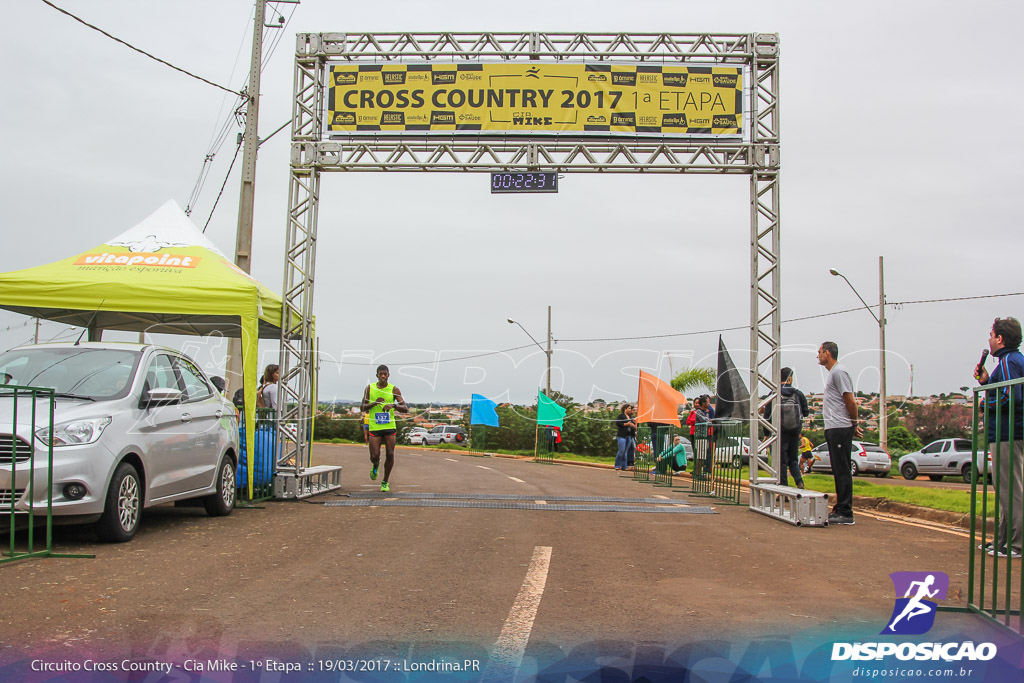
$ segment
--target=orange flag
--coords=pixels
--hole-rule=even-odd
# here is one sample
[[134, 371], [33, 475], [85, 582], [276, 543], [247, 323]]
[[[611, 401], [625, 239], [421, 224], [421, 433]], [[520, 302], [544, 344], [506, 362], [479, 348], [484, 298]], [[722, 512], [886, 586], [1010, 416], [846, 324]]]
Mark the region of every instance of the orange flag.
[[681, 426], [678, 414], [678, 406], [687, 404], [685, 396], [660, 379], [643, 371], [639, 371], [639, 392], [637, 416], [637, 423], [651, 422]]

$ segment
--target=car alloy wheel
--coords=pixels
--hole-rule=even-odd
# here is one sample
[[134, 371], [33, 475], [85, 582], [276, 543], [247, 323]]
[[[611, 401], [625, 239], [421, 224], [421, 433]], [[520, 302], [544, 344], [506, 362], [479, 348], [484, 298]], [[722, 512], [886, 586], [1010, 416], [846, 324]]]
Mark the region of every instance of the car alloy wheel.
[[104, 510], [100, 518], [95, 524], [96, 533], [102, 541], [119, 543], [130, 541], [136, 533], [140, 522], [143, 496], [140, 476], [134, 466], [123, 461], [115, 470], [106, 494]]
[[235, 506], [237, 491], [234, 463], [228, 455], [223, 455], [218, 472], [216, 491], [202, 499], [207, 514], [211, 516], [228, 516]]
[[134, 477], [129, 476], [122, 479], [119, 487], [117, 504], [118, 518], [121, 528], [126, 532], [131, 531], [138, 522], [140, 497], [139, 492], [139, 481]]

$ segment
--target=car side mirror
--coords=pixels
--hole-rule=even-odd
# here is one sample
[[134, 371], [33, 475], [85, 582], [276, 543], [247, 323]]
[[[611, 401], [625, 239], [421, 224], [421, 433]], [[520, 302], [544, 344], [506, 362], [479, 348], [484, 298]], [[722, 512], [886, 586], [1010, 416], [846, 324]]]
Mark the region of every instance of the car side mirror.
[[149, 390], [143, 394], [142, 403], [147, 406], [160, 405], [164, 405], [179, 402], [182, 396], [182, 392], [176, 389], [170, 388], [155, 388]]

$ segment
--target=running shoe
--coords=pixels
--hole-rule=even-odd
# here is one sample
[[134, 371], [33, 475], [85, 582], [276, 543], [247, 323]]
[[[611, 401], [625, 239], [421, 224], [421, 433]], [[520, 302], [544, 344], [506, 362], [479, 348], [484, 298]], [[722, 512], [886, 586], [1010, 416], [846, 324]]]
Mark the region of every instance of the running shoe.
[[987, 551], [987, 555], [1002, 558], [1009, 557], [1013, 559], [1017, 559], [1021, 558], [1021, 554], [1011, 548], [1009, 551], [1004, 547], [997, 549], [993, 547]]
[[376, 480], [378, 475], [378, 465], [374, 465], [371, 470], [370, 476], [371, 480]]
[[382, 482], [380, 491], [385, 493], [390, 491], [389, 483], [387, 481], [383, 482]]

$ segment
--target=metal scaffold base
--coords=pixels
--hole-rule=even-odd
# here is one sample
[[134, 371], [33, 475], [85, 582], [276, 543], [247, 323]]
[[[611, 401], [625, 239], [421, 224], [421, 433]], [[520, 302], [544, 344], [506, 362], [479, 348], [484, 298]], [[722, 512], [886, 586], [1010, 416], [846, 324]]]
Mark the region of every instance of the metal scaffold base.
[[303, 469], [297, 472], [280, 472], [275, 474], [273, 482], [273, 494], [276, 499], [302, 499], [341, 488], [341, 466], [317, 466]]
[[750, 484], [750, 509], [797, 526], [828, 527], [828, 513], [829, 509], [828, 494], [773, 484]]

